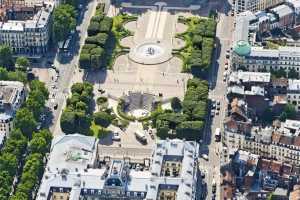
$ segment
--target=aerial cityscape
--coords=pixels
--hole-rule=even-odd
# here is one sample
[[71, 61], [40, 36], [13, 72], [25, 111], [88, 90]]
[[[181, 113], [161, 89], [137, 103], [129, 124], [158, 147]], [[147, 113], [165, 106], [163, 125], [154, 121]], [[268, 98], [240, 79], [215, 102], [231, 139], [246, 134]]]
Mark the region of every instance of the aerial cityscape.
[[300, 200], [300, 0], [87, 0], [0, 0], [0, 200]]

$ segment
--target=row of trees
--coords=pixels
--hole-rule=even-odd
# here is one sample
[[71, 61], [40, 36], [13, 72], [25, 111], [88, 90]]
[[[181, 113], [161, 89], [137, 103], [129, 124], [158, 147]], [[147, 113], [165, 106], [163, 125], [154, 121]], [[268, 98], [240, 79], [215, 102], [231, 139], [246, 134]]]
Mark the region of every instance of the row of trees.
[[30, 64], [29, 60], [25, 57], [21, 56], [19, 57], [15, 60], [13, 57], [13, 53], [11, 47], [10, 47], [6, 45], [0, 45], [0, 66], [8, 70], [13, 70], [15, 69], [21, 71], [26, 71], [30, 66]]
[[0, 80], [9, 81], [19, 81], [25, 83], [27, 82], [27, 76], [25, 72], [19, 70], [13, 71], [8, 71], [6, 68], [0, 67]]
[[43, 159], [50, 148], [52, 138], [52, 134], [47, 130], [41, 130], [41, 131], [34, 133], [32, 138], [28, 146], [28, 155], [26, 156], [25, 163], [20, 180], [16, 188], [15, 194], [10, 197], [10, 200], [23, 200], [32, 199], [32, 192], [39, 186], [39, 182], [41, 179], [43, 174], [44, 164]]
[[90, 113], [91, 107], [90, 109], [92, 99], [93, 97], [93, 85], [87, 82], [83, 82], [85, 83], [76, 83], [71, 87], [72, 94], [71, 98], [67, 98], [67, 106], [65, 110], [63, 112], [61, 118], [61, 122], [60, 120], [62, 130], [67, 134], [77, 133], [77, 132], [85, 135], [89, 133], [89, 129], [91, 125], [92, 118]]
[[103, 10], [104, 9], [103, 4], [99, 4], [97, 8], [96, 13], [92, 18], [87, 31], [88, 32], [88, 36], [85, 41], [85, 45], [84, 45], [80, 54], [79, 63], [80, 67], [88, 69], [91, 68], [97, 69], [105, 66], [108, 62], [107, 58], [109, 57], [108, 52], [103, 49], [107, 49], [108, 44], [111, 39], [112, 41], [113, 36], [112, 32], [112, 26], [113, 22], [112, 19], [104, 15]]
[[[42, 153], [46, 151], [47, 145], [45, 143], [49, 144], [51, 140], [51, 134], [47, 131], [43, 131], [33, 134], [36, 131], [37, 123], [39, 116], [44, 108], [46, 99], [48, 98], [48, 92], [44, 84], [36, 80], [35, 80], [30, 83], [30, 91], [27, 99], [22, 108], [18, 110], [14, 119], [14, 127], [10, 134], [10, 137], [6, 141], [0, 155], [0, 181], [4, 184], [0, 184], [0, 199], [8, 199], [13, 185], [14, 178], [19, 170], [22, 168], [22, 164], [24, 159], [24, 155], [29, 153], [29, 156], [25, 159], [27, 164], [31, 158], [31, 153], [36, 152]], [[28, 173], [24, 174], [24, 178], [21, 178], [21, 182], [28, 179], [28, 182], [24, 183], [18, 193], [25, 193], [21, 195], [23, 196], [11, 197], [13, 199], [30, 199], [32, 190], [37, 183], [39, 179], [33, 178], [35, 175], [31, 170]], [[26, 152], [28, 141], [30, 141], [28, 151]], [[26, 164], [23, 172], [27, 171]], [[42, 163], [42, 156], [40, 160]]]
[[206, 19], [198, 18], [192, 17], [194, 18], [180, 19], [189, 26], [188, 31], [181, 36], [185, 39], [187, 45], [185, 49], [180, 52], [184, 59], [185, 69], [192, 72], [193, 74], [197, 74], [205, 76], [211, 65], [212, 54], [214, 46], [215, 35], [216, 29], [216, 22], [210, 18]]
[[197, 78], [189, 79], [187, 86], [187, 90], [183, 102], [182, 102], [177, 98], [173, 98], [171, 103], [173, 110], [166, 111], [159, 114], [154, 118], [154, 125], [157, 129], [157, 133], [160, 138], [167, 138], [165, 137], [174, 138], [184, 138], [189, 140], [193, 140], [201, 138], [202, 129], [204, 124], [205, 117], [207, 113], [208, 86], [207, 81], [201, 80]]

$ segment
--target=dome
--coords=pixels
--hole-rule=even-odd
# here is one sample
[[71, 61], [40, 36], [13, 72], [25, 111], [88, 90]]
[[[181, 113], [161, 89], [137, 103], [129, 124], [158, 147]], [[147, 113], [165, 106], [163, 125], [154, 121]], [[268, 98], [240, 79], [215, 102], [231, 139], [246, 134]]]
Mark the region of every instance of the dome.
[[239, 40], [241, 41], [238, 41], [234, 48], [234, 52], [240, 56], [245, 56], [249, 54], [251, 50], [251, 47], [248, 42], [247, 42], [243, 40]]

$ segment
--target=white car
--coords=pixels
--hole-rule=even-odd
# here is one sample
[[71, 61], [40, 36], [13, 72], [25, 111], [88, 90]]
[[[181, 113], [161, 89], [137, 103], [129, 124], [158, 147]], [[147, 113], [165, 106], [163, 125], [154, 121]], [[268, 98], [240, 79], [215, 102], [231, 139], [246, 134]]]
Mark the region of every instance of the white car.
[[228, 65], [225, 65], [224, 69], [225, 67], [225, 70], [228, 70]]
[[121, 139], [119, 135], [119, 133], [115, 132], [117, 133], [113, 133], [113, 135], [112, 139], [115, 141], [120, 141]]
[[209, 159], [207, 154], [202, 154], [201, 157], [206, 160], [208, 160]]

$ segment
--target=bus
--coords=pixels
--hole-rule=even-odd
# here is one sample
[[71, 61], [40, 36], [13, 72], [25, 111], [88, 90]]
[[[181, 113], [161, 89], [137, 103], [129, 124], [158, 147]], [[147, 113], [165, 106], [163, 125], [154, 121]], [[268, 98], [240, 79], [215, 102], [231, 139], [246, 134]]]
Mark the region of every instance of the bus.
[[146, 136], [144, 132], [140, 131], [136, 130], [138, 131], [135, 131], [135, 135], [138, 140], [143, 144], [147, 144], [147, 140]]
[[220, 142], [221, 138], [221, 132], [220, 128], [216, 128], [215, 133], [215, 140], [216, 142]]

